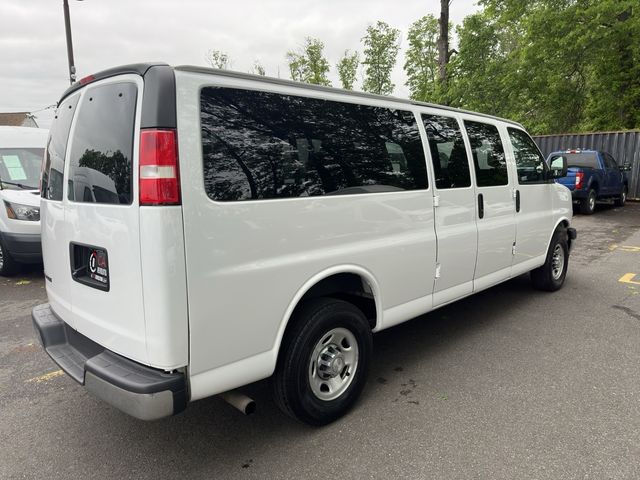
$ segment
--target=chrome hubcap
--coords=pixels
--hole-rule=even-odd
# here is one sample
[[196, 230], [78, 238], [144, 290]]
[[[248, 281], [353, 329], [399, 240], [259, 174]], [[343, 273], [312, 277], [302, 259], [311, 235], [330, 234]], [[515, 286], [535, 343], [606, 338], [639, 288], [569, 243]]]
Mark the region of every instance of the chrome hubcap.
[[564, 251], [561, 245], [557, 244], [554, 249], [552, 259], [552, 275], [555, 280], [558, 280], [561, 276], [563, 272], [564, 268]]
[[0, 270], [2, 270], [4, 262], [4, 254], [3, 249], [0, 245]]
[[590, 209], [594, 209], [595, 207], [595, 197], [590, 195], [589, 202]]
[[309, 383], [312, 391], [317, 398], [324, 401], [335, 400], [347, 390], [353, 379], [358, 367], [358, 346], [355, 336], [348, 330], [344, 328], [335, 328], [323, 335], [314, 348], [310, 359], [308, 375]]

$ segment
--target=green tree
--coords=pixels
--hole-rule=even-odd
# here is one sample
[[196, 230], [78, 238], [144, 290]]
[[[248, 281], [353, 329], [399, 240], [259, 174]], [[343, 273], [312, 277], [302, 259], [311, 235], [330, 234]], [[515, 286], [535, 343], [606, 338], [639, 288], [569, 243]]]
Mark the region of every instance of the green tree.
[[226, 69], [231, 67], [231, 63], [230, 58], [227, 53], [219, 50], [215, 50], [211, 49], [213, 50], [209, 50], [205, 56], [205, 60], [211, 67], [221, 69]]
[[399, 46], [400, 30], [390, 27], [386, 22], [378, 21], [376, 25], [367, 27], [367, 34], [363, 37], [364, 47], [364, 60], [362, 63], [365, 67], [365, 76], [363, 84], [363, 89], [367, 92], [379, 94], [392, 94], [395, 85], [391, 82], [391, 73], [396, 63]]
[[357, 51], [350, 54], [349, 50], [345, 50], [343, 57], [339, 61], [336, 66], [341, 83], [342, 88], [349, 90], [353, 89], [356, 80], [357, 68], [359, 64], [359, 55]]
[[252, 68], [252, 73], [257, 74], [255, 75], [265, 76], [266, 74], [265, 68], [259, 60], [256, 60]]
[[438, 76], [438, 47], [437, 43], [438, 31], [438, 20], [432, 15], [426, 15], [412, 24], [408, 32], [409, 46], [406, 53], [404, 68], [407, 78], [406, 84], [409, 88], [411, 99], [423, 101], [438, 101], [436, 95]]
[[288, 62], [291, 78], [294, 80], [312, 84], [329, 86], [331, 84], [327, 76], [330, 69], [329, 63], [323, 53], [324, 47], [324, 43], [318, 39], [307, 37], [304, 45], [300, 51], [289, 51], [286, 56]]
[[523, 122], [533, 133], [559, 133], [573, 131], [637, 128], [640, 124], [640, 13], [635, 0], [535, 0], [481, 0], [483, 10], [466, 18], [458, 29], [459, 53], [450, 63], [450, 80], [446, 91], [454, 105], [508, 117]]

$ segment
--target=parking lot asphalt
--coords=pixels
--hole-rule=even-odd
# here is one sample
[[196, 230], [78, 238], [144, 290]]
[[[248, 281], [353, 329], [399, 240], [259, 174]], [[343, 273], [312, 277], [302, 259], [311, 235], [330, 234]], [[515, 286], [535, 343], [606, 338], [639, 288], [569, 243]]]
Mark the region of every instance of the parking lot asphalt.
[[259, 403], [257, 413], [246, 418], [216, 397], [195, 402], [181, 415], [154, 422], [138, 421], [97, 400], [59, 371], [39, 346], [31, 324], [30, 308], [46, 300], [41, 268], [10, 278], [0, 277], [0, 478], [150, 478], [257, 479], [302, 478], [578, 479], [640, 479], [640, 203], [618, 208], [601, 205], [595, 215], [573, 217], [579, 237], [572, 254], [565, 288], [552, 294], [532, 290], [525, 275], [374, 336], [375, 357], [369, 382], [357, 407], [346, 417], [320, 430], [299, 424], [280, 413], [271, 401], [266, 380], [243, 389]]

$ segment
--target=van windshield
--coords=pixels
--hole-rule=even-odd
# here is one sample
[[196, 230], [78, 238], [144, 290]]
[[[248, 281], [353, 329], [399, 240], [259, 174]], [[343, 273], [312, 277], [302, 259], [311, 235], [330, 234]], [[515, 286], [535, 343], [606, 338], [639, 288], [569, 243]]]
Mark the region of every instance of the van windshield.
[[44, 148], [0, 148], [0, 182], [1, 188], [12, 189], [38, 189], [40, 171], [44, 152]]

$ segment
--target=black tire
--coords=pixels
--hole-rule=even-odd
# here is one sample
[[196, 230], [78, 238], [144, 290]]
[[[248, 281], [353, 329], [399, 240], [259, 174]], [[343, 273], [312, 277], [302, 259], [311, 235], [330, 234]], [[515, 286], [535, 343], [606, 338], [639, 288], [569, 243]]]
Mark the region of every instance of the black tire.
[[628, 191], [627, 186], [624, 186], [622, 192], [620, 196], [614, 199], [614, 202], [615, 206], [619, 207], [623, 207], [625, 204]]
[[590, 189], [586, 198], [580, 200], [580, 211], [582, 214], [589, 215], [593, 214], [595, 210], [595, 205], [597, 197], [596, 191], [594, 189]]
[[[567, 274], [568, 266], [569, 253], [567, 232], [565, 228], [560, 227], [555, 231], [550, 243], [546, 258], [545, 264], [537, 269], [531, 271], [530, 275], [533, 287], [537, 289], [550, 292], [559, 290], [563, 285]], [[562, 255], [561, 259], [555, 256], [559, 253], [557, 249], [561, 249]], [[563, 268], [558, 273], [558, 260]]]
[[19, 266], [12, 257], [2, 242], [0, 240], [0, 276], [10, 276], [15, 274], [19, 270]]
[[[283, 340], [276, 369], [272, 381], [274, 400], [283, 412], [299, 421], [316, 426], [326, 425], [342, 416], [354, 405], [366, 383], [373, 348], [371, 328], [362, 311], [350, 303], [337, 299], [325, 297], [307, 301], [297, 309]], [[356, 343], [357, 360], [352, 377], [348, 373], [348, 364], [341, 368], [339, 363], [335, 363], [348, 380], [342, 380], [343, 374], [336, 374], [337, 382], [344, 382], [344, 389], [336, 399], [321, 399], [314, 393], [311, 383], [322, 382], [319, 375], [330, 370], [323, 365], [324, 370], [317, 370], [312, 358], [318, 347], [330, 348], [320, 344], [330, 333], [347, 331], [351, 333]], [[345, 350], [350, 350], [354, 347], [348, 344], [339, 346]], [[329, 340], [326, 345], [334, 345]], [[319, 353], [317, 359], [322, 358]]]

